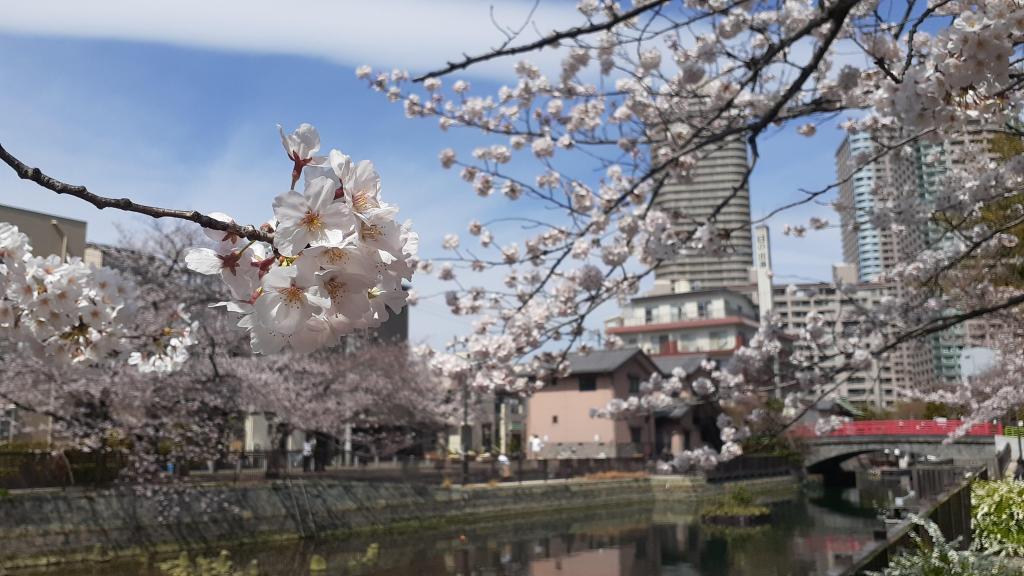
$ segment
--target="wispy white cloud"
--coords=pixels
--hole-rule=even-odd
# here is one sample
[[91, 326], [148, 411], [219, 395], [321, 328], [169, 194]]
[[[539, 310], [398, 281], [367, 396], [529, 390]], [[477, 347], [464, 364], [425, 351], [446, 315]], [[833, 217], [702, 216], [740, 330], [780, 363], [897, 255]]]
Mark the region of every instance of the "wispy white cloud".
[[[367, 1], [306, 0], [300, 3], [284, 3], [268, 0], [227, 1], [179, 0], [172, 2], [140, 2], [136, 0], [41, 0], [34, 2], [19, 2], [5, 6], [0, 31], [16, 33], [167, 43], [211, 49], [317, 57], [348, 65], [398, 66], [423, 71], [461, 57], [464, 52], [474, 53], [499, 44], [505, 38], [492, 21], [491, 4], [474, 0], [439, 0], [423, 1], [381, 0]], [[538, 30], [545, 31], [577, 22], [578, 16], [571, 2], [543, 2], [533, 14], [533, 23], [523, 31], [523, 40], [535, 38]], [[504, 26], [519, 28], [530, 13], [533, 2], [511, 0], [494, 5], [493, 20]], [[474, 69], [474, 74], [509, 76], [508, 61], [488, 63]]]

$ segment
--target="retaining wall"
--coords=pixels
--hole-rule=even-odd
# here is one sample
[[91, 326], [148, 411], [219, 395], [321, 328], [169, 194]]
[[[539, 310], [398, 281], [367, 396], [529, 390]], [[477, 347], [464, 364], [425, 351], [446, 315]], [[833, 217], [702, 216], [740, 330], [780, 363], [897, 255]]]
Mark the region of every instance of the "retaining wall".
[[609, 509], [633, 506], [654, 506], [657, 511], [675, 504], [691, 504], [741, 484], [763, 499], [792, 496], [798, 487], [795, 479], [789, 476], [724, 484], [706, 484], [702, 478], [657, 476], [648, 478], [594, 481], [577, 480], [446, 488], [411, 484], [338, 482], [329, 480], [299, 481], [238, 485], [191, 486], [184, 490], [124, 488], [92, 492], [60, 491], [15, 494], [0, 500], [0, 569], [168, 553], [177, 550], [237, 544], [286, 541], [307, 537], [340, 537], [362, 533], [412, 530], [451, 525], [463, 525], [577, 509]]

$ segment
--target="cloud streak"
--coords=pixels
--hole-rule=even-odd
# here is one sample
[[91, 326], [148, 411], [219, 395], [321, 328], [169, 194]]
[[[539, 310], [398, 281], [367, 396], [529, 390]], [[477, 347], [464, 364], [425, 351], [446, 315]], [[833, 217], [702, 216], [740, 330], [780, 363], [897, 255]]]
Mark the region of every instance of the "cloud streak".
[[[153, 42], [220, 50], [315, 57], [346, 65], [400, 66], [420, 71], [438, 67], [446, 61], [459, 58], [463, 52], [484, 51], [505, 39], [492, 21], [489, 3], [466, 0], [432, 0], [428, 2], [377, 0], [370, 2], [338, 2], [334, 0], [307, 0], [298, 4], [284, 4], [270, 0], [251, 0], [243, 3], [200, 0], [177, 0], [173, 2], [139, 2], [135, 0], [107, 0], [84, 2], [77, 0], [46, 0], [12, 4], [5, 8], [0, 31], [21, 34]], [[523, 40], [534, 39], [537, 30], [548, 30], [577, 22], [578, 16], [571, 3], [541, 3], [533, 14], [534, 25], [525, 27]], [[503, 26], [519, 28], [530, 13], [533, 2], [509, 1], [494, 7], [494, 20]], [[509, 62], [488, 62], [474, 69], [474, 74], [509, 76]], [[548, 50], [548, 58], [557, 54]]]

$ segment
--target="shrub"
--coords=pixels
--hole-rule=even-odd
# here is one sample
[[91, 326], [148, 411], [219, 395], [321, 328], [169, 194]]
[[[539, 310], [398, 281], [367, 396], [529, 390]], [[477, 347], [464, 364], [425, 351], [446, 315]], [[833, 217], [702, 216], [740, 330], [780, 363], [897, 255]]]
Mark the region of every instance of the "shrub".
[[974, 546], [978, 549], [1002, 556], [1024, 556], [1024, 483], [1013, 481], [975, 481], [972, 486], [972, 521], [974, 540]]
[[766, 516], [770, 513], [770, 509], [756, 504], [754, 496], [744, 487], [738, 487], [728, 492], [724, 497], [713, 502], [701, 510], [701, 519], [729, 517], [753, 517]]
[[912, 529], [910, 534], [915, 544], [915, 550], [899, 553], [882, 572], [867, 572], [871, 576], [1011, 576], [1011, 570], [998, 559], [986, 553], [970, 550], [960, 551], [955, 548], [956, 541], [951, 542], [947, 541], [937, 526], [929, 520], [912, 515], [911, 520], [916, 526], [920, 527], [927, 537]]

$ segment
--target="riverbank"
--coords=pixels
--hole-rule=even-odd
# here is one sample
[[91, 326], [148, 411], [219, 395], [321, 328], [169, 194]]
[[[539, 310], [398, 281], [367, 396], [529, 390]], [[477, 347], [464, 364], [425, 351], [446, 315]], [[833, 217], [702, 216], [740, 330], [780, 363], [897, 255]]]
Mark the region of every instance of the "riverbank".
[[589, 510], [650, 506], [660, 510], [678, 505], [690, 506], [740, 484], [766, 501], [792, 496], [799, 486], [791, 476], [711, 485], [697, 477], [660, 477], [608, 480], [575, 480], [442, 488], [415, 484], [300, 481], [247, 485], [192, 486], [182, 492], [128, 488], [90, 492], [61, 491], [15, 494], [0, 500], [0, 567], [7, 569], [171, 554], [176, 551], [290, 541], [306, 538], [343, 538], [376, 533], [384, 534], [458, 526], [467, 530], [510, 519]]

